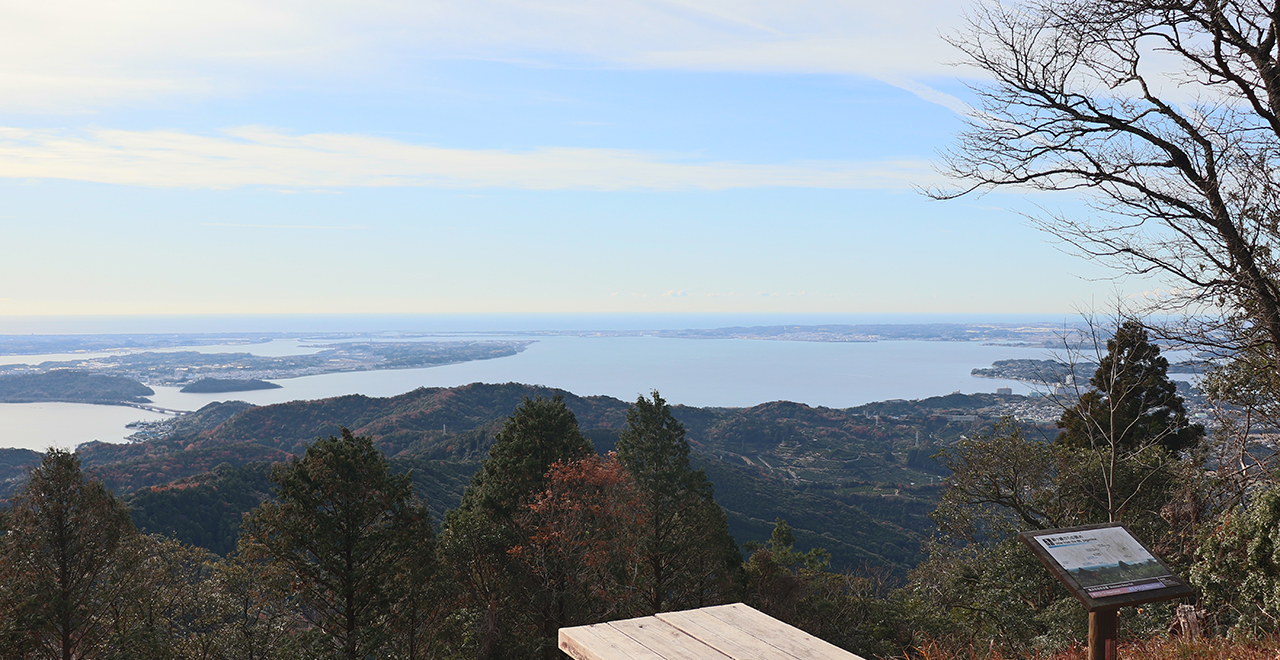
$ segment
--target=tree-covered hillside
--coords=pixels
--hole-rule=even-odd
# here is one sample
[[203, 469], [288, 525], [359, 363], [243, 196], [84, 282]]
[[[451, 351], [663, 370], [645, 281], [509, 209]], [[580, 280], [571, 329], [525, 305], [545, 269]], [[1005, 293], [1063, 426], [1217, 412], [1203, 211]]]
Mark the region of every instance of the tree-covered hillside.
[[[357, 395], [256, 407], [240, 402], [215, 403], [176, 420], [168, 437], [130, 444], [87, 443], [78, 452], [86, 468], [129, 501], [140, 529], [165, 533], [220, 553], [234, 547], [240, 517], [269, 494], [263, 466], [301, 455], [315, 439], [340, 434], [343, 427], [368, 438], [390, 459], [393, 471], [412, 471], [417, 493], [425, 497], [437, 524], [461, 499], [465, 485], [490, 450], [503, 421], [527, 398], [560, 396], [578, 420], [584, 436], [602, 453], [614, 449], [631, 404], [605, 396], [581, 396], [548, 388], [509, 383], [420, 389], [394, 397], [376, 398]], [[800, 551], [822, 546], [832, 553], [832, 567], [883, 566], [900, 576], [922, 559], [921, 543], [934, 529], [926, 514], [934, 507], [943, 470], [930, 457], [941, 448], [989, 423], [997, 399], [988, 395], [952, 396], [839, 410], [779, 401], [742, 409], [671, 406], [672, 415], [686, 428], [695, 466], [706, 471], [738, 542], [768, 540], [776, 518], [788, 519]], [[38, 461], [38, 454], [17, 456], [27, 467]], [[5, 482], [10, 493], [21, 480]]]
[[152, 389], [135, 380], [129, 378], [67, 370], [56, 370], [38, 374], [24, 374], [0, 376], [0, 402], [15, 403], [50, 401], [93, 403], [150, 403], [145, 397], [155, 394]]
[[[77, 454], [10, 452], [1, 457], [11, 473], [36, 458], [40, 463], [0, 517], [14, 531], [0, 538], [0, 569], [11, 568], [0, 588], [0, 610], [33, 621], [51, 616], [18, 585], [46, 578], [16, 570], [67, 536], [39, 531], [67, 489], [84, 492], [87, 516], [109, 516], [117, 539], [96, 558], [115, 577], [87, 588], [119, 606], [91, 615], [116, 617], [111, 629], [88, 643], [105, 647], [152, 639], [267, 650], [282, 657], [367, 657], [370, 648], [397, 649], [395, 657], [417, 657], [427, 643], [430, 657], [555, 658], [558, 628], [738, 600], [866, 657], [898, 657], [921, 640], [1019, 650], [1067, 644], [1080, 634], [1073, 601], [1009, 535], [1025, 526], [1058, 528], [1120, 517], [1213, 602], [1234, 602], [1271, 584], [1251, 580], [1257, 560], [1235, 560], [1241, 545], [1273, 528], [1276, 506], [1249, 506], [1245, 517], [1226, 519], [1219, 538], [1196, 542], [1194, 500], [1212, 491], [1194, 456], [1161, 443], [1181, 418], [1170, 414], [1162, 432], [1129, 440], [1104, 427], [1086, 444], [1070, 439], [1072, 419], [1091, 420], [1100, 404], [1123, 409], [1132, 388], [1082, 398], [1061, 412], [1062, 435], [1006, 417], [990, 420], [1009, 397], [953, 395], [835, 410], [779, 401], [741, 409], [669, 406], [656, 392], [631, 404], [528, 385], [478, 385], [420, 390], [389, 398], [350, 397], [259, 407], [237, 402], [211, 405], [170, 425], [168, 437], [126, 445], [89, 444]], [[1150, 371], [1151, 382], [1168, 391], [1162, 361], [1109, 358], [1096, 376]], [[177, 625], [209, 607], [229, 615], [194, 632], [148, 628], [156, 621]], [[57, 638], [19, 625], [0, 642], [57, 644]], [[1149, 631], [1164, 610], [1152, 607], [1130, 629]], [[1253, 625], [1264, 604], [1231, 617], [1231, 626]], [[1110, 512], [1097, 508], [1099, 489], [1125, 506]], [[339, 432], [308, 441], [302, 434], [330, 426]], [[155, 592], [172, 601], [159, 615]], [[342, 416], [356, 421], [362, 435], [343, 426]], [[1177, 398], [1155, 403], [1180, 411]], [[1228, 581], [1223, 566], [1246, 577]], [[1116, 477], [1097, 480], [1097, 467]]]

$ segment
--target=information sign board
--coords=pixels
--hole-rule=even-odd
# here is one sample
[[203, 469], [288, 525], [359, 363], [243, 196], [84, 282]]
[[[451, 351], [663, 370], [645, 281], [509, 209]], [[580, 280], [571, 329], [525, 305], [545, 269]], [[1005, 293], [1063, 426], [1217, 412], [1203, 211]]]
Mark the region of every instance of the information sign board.
[[1115, 608], [1190, 596], [1194, 592], [1132, 535], [1121, 523], [1102, 524], [1062, 529], [1021, 532], [1019, 537], [1089, 611]]

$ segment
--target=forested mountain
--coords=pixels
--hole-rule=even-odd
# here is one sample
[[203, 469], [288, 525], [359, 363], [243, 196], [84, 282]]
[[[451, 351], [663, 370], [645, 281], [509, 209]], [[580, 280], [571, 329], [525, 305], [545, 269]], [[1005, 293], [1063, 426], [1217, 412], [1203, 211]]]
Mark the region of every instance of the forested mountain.
[[[1150, 473], [1104, 484], [1130, 507], [1123, 520], [1216, 600], [1230, 599], [1238, 590], [1217, 565], [1247, 572], [1253, 568], [1225, 557], [1274, 524], [1260, 508], [1202, 554], [1179, 511], [1187, 492], [1206, 492], [1183, 446], [1180, 399], [1140, 395], [1132, 415], [1165, 419], [1139, 436], [1120, 436], [1122, 452], [1112, 457], [1072, 439], [1070, 420], [1092, 416], [1103, 399], [1085, 396], [1061, 412], [1065, 432], [990, 416], [1028, 403], [1018, 397], [956, 394], [915, 401], [887, 401], [842, 411], [779, 401], [742, 409], [671, 407], [656, 392], [631, 403], [518, 384], [422, 389], [387, 399], [352, 396], [258, 407], [239, 402], [213, 404], [166, 425], [167, 437], [128, 445], [86, 444], [76, 453], [0, 453], [0, 474], [16, 492], [0, 523], [9, 526], [0, 567], [33, 566], [65, 537], [43, 524], [73, 500], [77, 533], [103, 549], [93, 556], [115, 575], [95, 588], [111, 605], [94, 615], [114, 622], [87, 645], [164, 642], [228, 646], [220, 657], [246, 657], [249, 649], [270, 649], [281, 658], [318, 657], [331, 647], [356, 660], [381, 647], [409, 659], [428, 643], [431, 657], [554, 658], [560, 627], [739, 600], [866, 657], [897, 657], [921, 639], [999, 639], [1002, 647], [1028, 649], [1044, 638], [1059, 647], [1079, 637], [1078, 617], [1059, 616], [1075, 602], [1009, 534], [1025, 525], [1058, 529], [1116, 515], [1097, 508], [1095, 463]], [[10, 572], [0, 588], [0, 620], [56, 620], [24, 584], [62, 575], [46, 565], [40, 572]], [[1172, 392], [1160, 361], [1109, 359], [1102, 364], [1121, 376], [1149, 374], [1151, 391]], [[1147, 356], [1140, 332], [1113, 341], [1116, 356]], [[212, 606], [220, 622], [191, 633], [180, 627]], [[55, 638], [25, 627], [15, 642]], [[40, 462], [25, 485], [13, 477], [33, 460]], [[1153, 609], [1140, 629], [1154, 629], [1164, 615]], [[1129, 400], [1114, 394], [1106, 399], [1116, 411]], [[152, 607], [177, 602], [157, 620]], [[1251, 625], [1243, 614], [1229, 625]]]
[[0, 497], [7, 497], [12, 493], [18, 490], [25, 481], [28, 471], [40, 462], [41, 454], [32, 450], [13, 448], [0, 449]]
[[[420, 389], [394, 397], [376, 398], [357, 395], [256, 407], [240, 402], [216, 403], [178, 419], [170, 437], [131, 444], [86, 443], [78, 451], [85, 468], [130, 502], [138, 526], [223, 553], [234, 547], [240, 517], [270, 494], [267, 465], [299, 455], [317, 438], [340, 434], [342, 427], [369, 438], [387, 455], [395, 472], [412, 471], [416, 491], [425, 496], [436, 522], [460, 501], [465, 485], [487, 455], [502, 421], [527, 397], [561, 396], [598, 452], [612, 451], [631, 404], [608, 396], [582, 396], [547, 388], [510, 383]], [[718, 501], [728, 512], [730, 529], [739, 542], [767, 540], [777, 518], [785, 518], [793, 528], [799, 550], [822, 546], [832, 552], [832, 567], [885, 566], [900, 575], [922, 559], [920, 542], [933, 528], [926, 515], [934, 507], [943, 469], [929, 458], [936, 450], [990, 422], [972, 414], [993, 404], [991, 395], [953, 395], [920, 401], [903, 401], [839, 410], [778, 401], [747, 408], [672, 407], [673, 414], [687, 429], [695, 466], [706, 471]], [[22, 452], [0, 466], [0, 487], [9, 492], [18, 486], [21, 467], [39, 462], [35, 452]]]

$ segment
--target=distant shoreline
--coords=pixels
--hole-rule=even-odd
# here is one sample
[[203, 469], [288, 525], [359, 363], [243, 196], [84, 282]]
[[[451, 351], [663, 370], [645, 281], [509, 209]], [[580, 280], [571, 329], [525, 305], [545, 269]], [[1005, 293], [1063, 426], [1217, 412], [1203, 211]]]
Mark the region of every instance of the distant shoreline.
[[1019, 322], [843, 323], [751, 325], [723, 325], [701, 328], [691, 324], [679, 330], [656, 324], [640, 328], [590, 326], [587, 319], [576, 319], [582, 324], [562, 328], [530, 326], [523, 329], [475, 326], [470, 329], [448, 328], [389, 331], [368, 329], [347, 332], [311, 331], [151, 333], [115, 334], [109, 333], [0, 335], [0, 356], [15, 356], [60, 354], [71, 357], [78, 353], [135, 353], [143, 351], [206, 347], [212, 345], [253, 346], [277, 340], [293, 340], [330, 345], [364, 341], [381, 342], [433, 339], [458, 341], [515, 337], [562, 336], [597, 337], [647, 337], [693, 339], [737, 339], [818, 342], [928, 341], [978, 343], [1002, 346], [1062, 348], [1064, 339], [1076, 327], [1059, 322]]

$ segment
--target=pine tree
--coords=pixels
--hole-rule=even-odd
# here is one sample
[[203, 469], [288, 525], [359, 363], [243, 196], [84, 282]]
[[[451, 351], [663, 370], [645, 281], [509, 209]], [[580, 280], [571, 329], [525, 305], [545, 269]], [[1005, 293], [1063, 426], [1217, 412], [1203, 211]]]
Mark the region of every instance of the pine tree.
[[264, 503], [246, 518], [242, 540], [244, 554], [261, 557], [292, 574], [296, 597], [303, 603], [303, 613], [330, 643], [332, 650], [347, 660], [367, 658], [385, 644], [392, 631], [384, 624], [395, 606], [392, 589], [407, 557], [430, 564], [432, 540], [429, 512], [424, 504], [413, 497], [410, 474], [391, 475], [387, 460], [368, 437], [357, 437], [344, 428], [341, 436], [316, 441], [308, 447], [304, 456], [274, 470], [278, 501]]
[[692, 470], [689, 458], [690, 448], [683, 425], [674, 417], [668, 405], [655, 390], [651, 400], [641, 396], [627, 415], [627, 427], [620, 435], [617, 445], [618, 458], [634, 479], [648, 514], [648, 524], [643, 534], [641, 555], [650, 583], [648, 589], [649, 608], [652, 612], [710, 605], [726, 601], [732, 593], [741, 562], [735, 543], [728, 531], [726, 514], [714, 500], [713, 487], [702, 470]]
[[1170, 529], [1165, 509], [1180, 500], [1186, 505], [1186, 494], [1180, 480], [1195, 471], [1180, 470], [1179, 453], [1197, 444], [1204, 435], [1203, 426], [1188, 423], [1183, 402], [1167, 375], [1168, 364], [1139, 322], [1129, 321], [1120, 324], [1090, 383], [1093, 389], [1084, 393], [1074, 407], [1065, 410], [1057, 425], [1064, 429], [1056, 441], [1063, 451], [1054, 480], [1059, 503], [1067, 508], [1065, 517], [1082, 523], [1124, 521], [1149, 538], [1159, 538]]
[[494, 444], [463, 498], [462, 508], [480, 507], [488, 514], [507, 520], [511, 519], [532, 494], [542, 491], [546, 483], [546, 473], [555, 462], [579, 459], [594, 453], [592, 445], [580, 432], [576, 418], [564, 403], [562, 395], [549, 399], [525, 399], [505, 422], [503, 427], [496, 435]]
[[1193, 446], [1205, 435], [1203, 425], [1189, 423], [1182, 398], [1178, 395], [1176, 385], [1167, 376], [1168, 360], [1160, 355], [1160, 349], [1150, 342], [1146, 330], [1137, 321], [1126, 321], [1118, 328], [1114, 337], [1107, 342], [1108, 354], [1102, 358], [1090, 384], [1093, 389], [1083, 394], [1075, 406], [1063, 412], [1057, 426], [1063, 429], [1056, 441], [1065, 446], [1082, 449], [1114, 445], [1122, 453], [1133, 452], [1154, 444], [1175, 453]]
[[97, 657], [110, 643], [111, 619], [120, 584], [111, 574], [121, 558], [119, 550], [126, 540], [137, 534], [126, 507], [98, 481], [85, 478], [77, 455], [53, 448], [45, 454], [41, 464], [32, 470], [27, 485], [16, 497], [7, 521], [8, 533], [0, 538], [0, 656], [23, 658], [28, 651], [47, 658]]
[[560, 395], [550, 399], [525, 399], [505, 422], [479, 472], [473, 478], [458, 508], [449, 512], [441, 542], [442, 554], [465, 595], [458, 608], [470, 613], [472, 629], [464, 634], [474, 641], [476, 658], [498, 658], [527, 656], [537, 651], [555, 652], [555, 638], [544, 636], [537, 611], [522, 595], [537, 578], [515, 561], [510, 552], [525, 541], [515, 520], [521, 510], [548, 487], [547, 473], [558, 462], [568, 463], [594, 454], [594, 449], [580, 432], [575, 415], [568, 409]]

